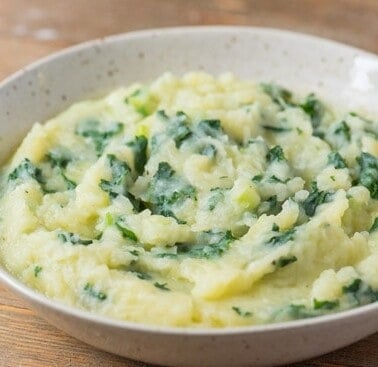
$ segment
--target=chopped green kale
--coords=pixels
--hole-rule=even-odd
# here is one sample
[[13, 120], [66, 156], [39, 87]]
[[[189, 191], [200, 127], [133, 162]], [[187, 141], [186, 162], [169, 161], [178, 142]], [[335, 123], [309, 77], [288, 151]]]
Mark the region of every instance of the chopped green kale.
[[312, 93], [307, 96], [307, 97], [304, 103], [300, 104], [299, 107], [301, 107], [306, 114], [310, 117], [313, 128], [316, 129], [320, 124], [325, 112], [325, 108], [323, 104], [319, 101], [313, 93]]
[[311, 314], [304, 304], [290, 304], [287, 308], [286, 310], [290, 317], [290, 318], [295, 319], [306, 318], [316, 316], [313, 314]]
[[49, 161], [52, 167], [58, 167], [64, 169], [68, 166], [67, 165], [73, 160], [72, 154], [68, 149], [61, 147], [50, 150], [46, 155], [47, 161]]
[[284, 109], [289, 106], [292, 106], [292, 93], [288, 90], [277, 85], [272, 83], [270, 84], [262, 83], [261, 86], [263, 92], [270, 96], [274, 103], [278, 104], [282, 109]]
[[252, 181], [257, 182], [261, 182], [263, 178], [263, 175], [259, 174], [261, 175], [254, 175], [256, 176], [252, 177]]
[[267, 243], [267, 245], [274, 247], [283, 245], [289, 241], [292, 241], [294, 238], [295, 230], [293, 227], [292, 229], [282, 232], [281, 231], [279, 235], [272, 236]]
[[360, 184], [364, 186], [369, 190], [371, 198], [378, 199], [378, 159], [369, 153], [363, 152], [357, 159], [358, 165], [359, 163], [360, 171], [358, 181]]
[[212, 196], [208, 199], [207, 206], [208, 210], [210, 211], [214, 210], [218, 203], [224, 200], [224, 194], [223, 189], [222, 189], [218, 187], [216, 188], [211, 189]]
[[313, 183], [311, 192], [304, 202], [302, 204], [304, 210], [307, 216], [312, 217], [315, 213], [318, 206], [322, 204], [330, 202], [331, 196], [332, 198], [332, 193], [325, 191], [319, 191], [316, 184], [317, 183]]
[[220, 120], [216, 119], [206, 119], [200, 121], [195, 128], [196, 128], [196, 130], [200, 136], [209, 136], [215, 138], [219, 136], [222, 132], [221, 124]]
[[106, 128], [102, 127], [100, 122], [96, 120], [85, 120], [77, 125], [75, 133], [78, 135], [88, 139], [93, 145], [98, 156], [102, 154], [110, 139], [122, 132], [124, 127], [123, 123], [116, 122], [112, 123]]
[[334, 152], [329, 153], [328, 158], [328, 164], [333, 165], [336, 169], [340, 169], [348, 167], [345, 161], [341, 155], [337, 152], [333, 151]]
[[277, 196], [275, 195], [270, 197], [266, 200], [262, 202], [259, 206], [257, 210], [258, 215], [264, 214], [271, 215], [277, 215], [282, 209], [282, 203], [277, 200]]
[[271, 163], [275, 161], [280, 161], [285, 160], [285, 158], [283, 150], [281, 146], [277, 145], [278, 146], [275, 146], [269, 150], [266, 156], [268, 163]]
[[172, 137], [175, 142], [176, 148], [179, 148], [184, 141], [189, 138], [192, 134], [191, 128], [190, 128], [189, 124], [188, 117], [185, 113], [181, 112], [177, 112], [176, 116], [170, 119], [170, 124], [168, 130], [168, 134]]
[[362, 281], [360, 278], [355, 278], [351, 283], [347, 285], [342, 288], [343, 293], [350, 296], [358, 305], [362, 305], [367, 304], [378, 301], [378, 291], [374, 291], [371, 286]]
[[108, 193], [110, 197], [114, 198], [120, 195], [127, 196], [127, 188], [130, 181], [129, 175], [131, 170], [127, 163], [118, 159], [114, 154], [107, 154], [107, 160], [109, 165], [111, 169], [111, 174], [112, 176], [110, 180], [101, 179], [99, 186], [104, 191]]
[[341, 136], [345, 139], [343, 140], [350, 141], [351, 139], [351, 133], [349, 125], [344, 121], [342, 121], [338, 127], [334, 130], [334, 134], [336, 134]]
[[81, 239], [78, 235], [71, 232], [60, 231], [57, 235], [59, 239], [63, 242], [68, 242], [74, 245], [82, 245], [86, 246], [92, 244], [93, 242], [93, 240], [87, 239]]
[[77, 184], [72, 180], [68, 178], [65, 173], [66, 166], [72, 161], [72, 153], [67, 149], [63, 147], [59, 147], [49, 151], [46, 155], [46, 161], [50, 164], [53, 169], [57, 170], [57, 174], [61, 176], [68, 190], [72, 190], [76, 188]]
[[188, 199], [196, 199], [196, 189], [188, 183], [181, 177], [177, 175], [170, 165], [166, 162], [160, 162], [157, 170], [150, 182], [147, 192], [147, 201], [152, 205], [151, 209], [154, 214], [159, 214], [165, 216], [169, 216], [177, 219], [173, 211], [175, 206], [181, 204]]
[[182, 244], [177, 246], [177, 253], [180, 254], [195, 258], [202, 258], [209, 259], [219, 257], [225, 252], [229, 249], [231, 244], [235, 239], [230, 231], [213, 230], [202, 232], [199, 239], [198, 244]]
[[28, 158], [25, 158], [9, 175], [8, 177], [8, 181], [23, 181], [28, 179], [32, 179], [36, 180], [39, 184], [44, 184], [44, 180], [42, 176], [42, 172], [40, 168], [36, 167]]
[[362, 283], [362, 280], [358, 278], [357, 278], [353, 280], [353, 282], [346, 286], [343, 286], [342, 291], [343, 289], [343, 293], [355, 293], [359, 290]]
[[129, 229], [123, 225], [120, 221], [117, 221], [115, 224], [118, 229], [121, 233], [123, 237], [123, 238], [132, 240], [133, 241], [138, 241], [138, 239], [134, 232]]
[[146, 137], [142, 135], [143, 136], [136, 136], [134, 141], [128, 142], [127, 145], [132, 148], [132, 149], [134, 153], [134, 167], [138, 175], [142, 175], [143, 174], [145, 165], [147, 161], [147, 149], [148, 141]]

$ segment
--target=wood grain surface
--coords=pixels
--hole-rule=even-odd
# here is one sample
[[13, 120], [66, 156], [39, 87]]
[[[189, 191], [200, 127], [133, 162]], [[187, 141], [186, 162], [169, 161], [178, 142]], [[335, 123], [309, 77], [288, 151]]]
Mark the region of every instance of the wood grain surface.
[[[378, 54], [378, 0], [202, 0], [67, 0], [63, 1], [45, 0], [0, 0], [0, 80], [38, 58], [76, 43], [94, 38], [138, 29], [184, 25], [231, 24], [261, 26], [288, 29], [321, 36], [348, 43]], [[135, 362], [99, 351], [76, 340], [48, 324], [28, 308], [26, 304], [19, 298], [0, 286], [0, 367], [53, 367], [87, 366], [96, 367], [119, 366], [128, 367], [147, 366], [143, 363]], [[353, 345], [313, 360], [296, 364], [296, 367], [322, 366], [327, 367], [353, 366], [378, 367], [378, 333]]]

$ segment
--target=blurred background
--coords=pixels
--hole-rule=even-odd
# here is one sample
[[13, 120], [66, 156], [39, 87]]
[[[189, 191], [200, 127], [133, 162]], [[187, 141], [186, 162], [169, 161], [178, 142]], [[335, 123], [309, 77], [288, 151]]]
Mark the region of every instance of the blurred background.
[[[66, 47], [91, 39], [134, 30], [150, 28], [189, 25], [243, 25], [281, 28], [321, 36], [356, 46], [378, 54], [378, 0], [60, 0], [0, 0], [0, 80], [35, 60]], [[23, 301], [0, 286], [0, 367], [20, 366], [25, 367], [75, 366], [108, 367], [142, 367], [146, 364], [131, 361], [96, 350], [74, 339], [54, 328], [30, 311]], [[353, 366], [374, 367], [378, 366], [378, 333], [368, 338], [341, 350], [313, 360], [295, 365], [299, 367], [312, 367], [316, 366], [331, 367]]]
[[281, 28], [322, 36], [357, 46], [378, 53], [378, 0], [62, 0], [0, 0], [0, 79], [38, 58], [65, 47], [90, 39], [139, 29], [185, 25], [226, 24], [248, 25]]

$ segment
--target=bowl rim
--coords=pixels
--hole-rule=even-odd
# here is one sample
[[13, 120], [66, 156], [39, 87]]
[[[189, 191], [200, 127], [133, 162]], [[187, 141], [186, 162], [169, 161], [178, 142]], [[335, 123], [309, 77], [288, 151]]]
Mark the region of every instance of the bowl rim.
[[[115, 319], [78, 308], [65, 304], [61, 301], [48, 297], [23, 283], [11, 273], [7, 271], [4, 265], [0, 265], [0, 282], [10, 290], [18, 294], [28, 303], [34, 303], [71, 317], [108, 327], [133, 331], [178, 336], [210, 336], [219, 337], [232, 335], [259, 334], [274, 331], [284, 331], [290, 329], [297, 329], [314, 326], [318, 326], [330, 323], [336, 323], [344, 319], [357, 318], [366, 314], [378, 313], [378, 302], [334, 313], [308, 318], [267, 324], [231, 327], [214, 328], [208, 327], [185, 327], [163, 326]], [[83, 50], [109, 43], [140, 39], [147, 37], [162, 37], [171, 35], [192, 34], [207, 32], [212, 33], [225, 32], [231, 35], [242, 33], [249, 33], [257, 35], [282, 37], [336, 47], [340, 50], [351, 51], [378, 59], [378, 54], [368, 51], [333, 40], [308, 34], [268, 27], [260, 27], [225, 25], [212, 25], [210, 26], [190, 26], [155, 28], [135, 31], [112, 35], [79, 43], [48, 55], [35, 61], [0, 81], [0, 90], [24, 75], [50, 63]]]
[[239, 33], [252, 33], [267, 36], [283, 36], [287, 38], [296, 39], [301, 39], [308, 42], [319, 43], [323, 45], [334, 46], [347, 51], [353, 51], [359, 54], [364, 54], [372, 57], [378, 59], [378, 54], [371, 51], [366, 50], [334, 40], [306, 33], [296, 32], [291, 30], [268, 27], [240, 26], [239, 25], [205, 25], [201, 26], [188, 26], [166, 27], [137, 30], [128, 32], [101, 37], [75, 44], [71, 46], [65, 47], [61, 50], [51, 53], [36, 60], [26, 65], [17, 71], [11, 74], [0, 81], [0, 89], [20, 77], [25, 73], [30, 72], [37, 68], [61, 58], [91, 47], [100, 46], [107, 43], [120, 42], [130, 38], [130, 40], [147, 37], [156, 37], [192, 33], [192, 34], [205, 32], [216, 33], [220, 32]]

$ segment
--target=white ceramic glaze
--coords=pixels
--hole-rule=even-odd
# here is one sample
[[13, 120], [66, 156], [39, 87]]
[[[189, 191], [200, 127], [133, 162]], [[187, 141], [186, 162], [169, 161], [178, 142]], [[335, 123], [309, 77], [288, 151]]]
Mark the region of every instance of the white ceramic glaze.
[[[6, 159], [35, 121], [42, 121], [63, 110], [75, 101], [102, 95], [115, 87], [137, 81], [149, 81], [168, 70], [178, 74], [193, 70], [203, 70], [215, 74], [230, 70], [239, 77], [262, 81], [274, 81], [301, 93], [315, 92], [334, 105], [350, 110], [359, 111], [372, 116], [378, 116], [378, 57], [360, 50], [322, 39], [278, 30], [236, 27], [195, 27], [145, 31], [110, 37], [80, 45], [51, 56], [17, 73], [0, 84], [0, 162]], [[112, 320], [74, 309], [48, 299], [23, 285], [4, 270], [0, 269], [0, 281], [26, 299], [45, 319], [73, 336], [99, 348], [131, 358], [157, 364], [172, 366], [271, 366], [302, 360], [339, 348], [378, 331], [378, 303], [340, 313], [311, 319], [270, 325], [219, 330], [203, 329], [181, 329], [154, 327]]]

